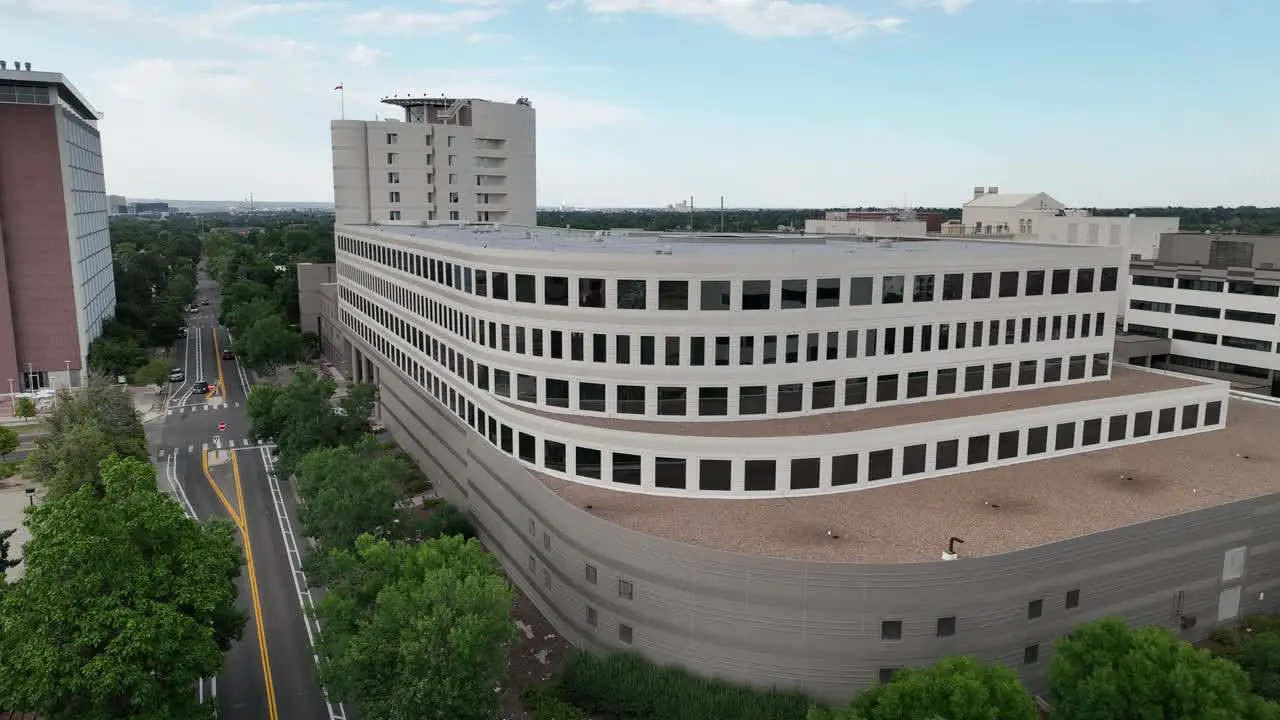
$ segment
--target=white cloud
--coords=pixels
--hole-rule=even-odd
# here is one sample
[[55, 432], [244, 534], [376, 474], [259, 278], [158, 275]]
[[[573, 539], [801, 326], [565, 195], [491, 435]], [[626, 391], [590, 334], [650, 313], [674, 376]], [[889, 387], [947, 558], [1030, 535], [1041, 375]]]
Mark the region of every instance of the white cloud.
[[510, 35], [499, 33], [471, 33], [465, 37], [466, 43], [475, 44], [491, 44], [507, 42], [514, 38]]
[[[906, 21], [895, 17], [866, 18], [841, 5], [818, 2], [792, 2], [788, 0], [579, 0], [579, 4], [590, 14], [615, 15], [630, 13], [648, 13], [721, 24], [741, 34], [760, 37], [802, 37], [806, 36], [855, 37], [869, 33], [893, 30]], [[562, 9], [564, 2], [553, 2], [553, 9]]]
[[[400, 110], [380, 103], [378, 99], [399, 89], [416, 94], [424, 90], [422, 77], [406, 71], [389, 77], [383, 67], [338, 69], [338, 62], [321, 64], [319, 58], [304, 61], [250, 58], [241, 60], [148, 58], [118, 66], [107, 66], [76, 81], [106, 114], [102, 126], [107, 182], [112, 192], [136, 196], [235, 200], [251, 193], [263, 200], [326, 200], [332, 197], [329, 121], [339, 117], [338, 79], [344, 83], [346, 118], [400, 117]], [[534, 60], [515, 67], [438, 68], [431, 75], [428, 93], [511, 101], [529, 95], [537, 109], [540, 150], [571, 159], [574, 145], [593, 132], [633, 128], [647, 121], [634, 108], [577, 96], [561, 89], [566, 74], [603, 69], [541, 65]], [[578, 175], [568, 173], [556, 181], [565, 184]]]
[[311, 12], [332, 7], [332, 3], [315, 0], [294, 0], [270, 2], [213, 4], [206, 9], [191, 8], [176, 13], [170, 8], [148, 5], [130, 0], [0, 0], [0, 17], [62, 23], [99, 28], [153, 31], [162, 29], [203, 36], [209, 36], [246, 22], [285, 15]]
[[362, 44], [357, 44], [348, 50], [345, 57], [348, 62], [358, 67], [367, 68], [372, 67], [378, 63], [382, 58], [389, 56], [388, 52], [366, 46]]
[[262, 39], [250, 38], [241, 39], [244, 46], [253, 52], [286, 61], [301, 60], [312, 55], [317, 48], [310, 43], [289, 38], [275, 37]]
[[942, 10], [945, 14], [950, 15], [956, 14], [972, 4], [973, 0], [904, 0], [904, 5], [908, 7], [921, 8], [934, 8]]
[[499, 7], [479, 7], [478, 8], [452, 11], [408, 11], [390, 8], [360, 12], [348, 16], [346, 22], [351, 29], [368, 32], [391, 33], [443, 33], [460, 31], [489, 21], [504, 13]]

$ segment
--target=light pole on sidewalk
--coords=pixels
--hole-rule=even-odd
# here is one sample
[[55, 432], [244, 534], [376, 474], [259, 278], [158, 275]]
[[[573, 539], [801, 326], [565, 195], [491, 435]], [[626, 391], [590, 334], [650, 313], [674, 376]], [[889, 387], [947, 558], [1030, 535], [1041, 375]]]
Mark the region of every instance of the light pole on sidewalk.
[[11, 416], [16, 417], [16, 398], [14, 388], [14, 379], [8, 379], [11, 410]]
[[70, 364], [71, 364], [69, 360], [64, 360], [64, 364], [66, 369], [66, 377], [67, 387], [71, 388], [73, 385], [71, 381], [70, 368]]

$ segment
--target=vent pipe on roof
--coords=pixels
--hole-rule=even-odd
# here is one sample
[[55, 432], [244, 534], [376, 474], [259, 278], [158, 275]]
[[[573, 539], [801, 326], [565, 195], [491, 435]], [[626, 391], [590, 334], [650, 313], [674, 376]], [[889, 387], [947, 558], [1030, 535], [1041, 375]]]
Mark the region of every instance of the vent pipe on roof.
[[31, 64], [30, 62], [26, 62], [25, 61], [24, 66], [25, 71], [31, 71]]

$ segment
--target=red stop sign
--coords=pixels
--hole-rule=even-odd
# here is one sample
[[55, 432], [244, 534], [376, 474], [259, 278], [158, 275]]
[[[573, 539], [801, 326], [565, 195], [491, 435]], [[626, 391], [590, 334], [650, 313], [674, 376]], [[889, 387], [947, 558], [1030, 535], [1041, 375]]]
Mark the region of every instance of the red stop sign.
[[218, 430], [221, 431], [225, 431], [226, 429], [226, 424], [225, 422], [222, 422], [218, 423]]

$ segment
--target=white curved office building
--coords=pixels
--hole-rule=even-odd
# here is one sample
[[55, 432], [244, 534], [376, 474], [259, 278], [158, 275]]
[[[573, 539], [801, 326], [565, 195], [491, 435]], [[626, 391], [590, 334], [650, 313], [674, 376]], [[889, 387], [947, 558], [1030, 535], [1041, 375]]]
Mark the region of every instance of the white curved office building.
[[901, 668], [959, 652], [1010, 663], [1038, 686], [1055, 639], [1085, 619], [1110, 614], [1167, 625], [1192, 639], [1240, 614], [1269, 608], [1280, 587], [1280, 484], [1268, 447], [1280, 422], [1280, 408], [1233, 401], [1226, 384], [1110, 362], [1125, 248], [939, 241], [882, 243], [851, 238], [676, 236], [485, 226], [339, 226], [335, 282], [315, 291], [325, 351], [350, 377], [379, 384], [381, 418], [445, 497], [472, 512], [483, 540], [511, 577], [568, 640], [588, 648], [637, 650], [654, 660], [756, 685], [786, 685], [835, 702]]

